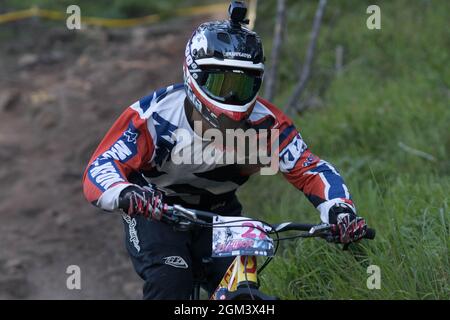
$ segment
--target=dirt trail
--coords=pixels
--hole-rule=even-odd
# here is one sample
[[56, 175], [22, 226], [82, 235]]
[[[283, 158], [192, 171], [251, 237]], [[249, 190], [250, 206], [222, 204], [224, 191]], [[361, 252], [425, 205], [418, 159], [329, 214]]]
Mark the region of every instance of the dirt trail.
[[[126, 106], [157, 88], [182, 80], [181, 66], [185, 43], [195, 26], [209, 17], [183, 19], [154, 26], [120, 30], [86, 29], [82, 31], [69, 31], [62, 27], [49, 27], [42, 23], [30, 21], [7, 27], [15, 32], [14, 41], [0, 42], [0, 175], [0, 299], [22, 298], [29, 299], [140, 299], [142, 282], [134, 272], [125, 250], [121, 218], [115, 215], [103, 214], [84, 200], [81, 187], [81, 176], [90, 156], [105, 132]], [[77, 264], [81, 269], [81, 290], [67, 290], [66, 285], [66, 267]]]

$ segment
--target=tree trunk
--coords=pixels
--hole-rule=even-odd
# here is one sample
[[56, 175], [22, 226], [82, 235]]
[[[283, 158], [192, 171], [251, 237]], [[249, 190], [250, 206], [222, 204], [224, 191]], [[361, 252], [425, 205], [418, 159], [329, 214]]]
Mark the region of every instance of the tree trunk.
[[310, 76], [312, 64], [314, 59], [315, 48], [321, 24], [323, 13], [327, 0], [320, 0], [315, 15], [312, 31], [310, 35], [310, 40], [307, 51], [305, 61], [301, 70], [300, 74], [300, 78], [288, 103], [285, 111], [291, 114], [294, 112], [298, 102], [305, 88]]
[[268, 101], [272, 100], [275, 96], [278, 68], [280, 52], [283, 40], [286, 16], [286, 4], [285, 0], [277, 0], [277, 11], [275, 25], [271, 58], [270, 66], [266, 76], [265, 83], [265, 96]]

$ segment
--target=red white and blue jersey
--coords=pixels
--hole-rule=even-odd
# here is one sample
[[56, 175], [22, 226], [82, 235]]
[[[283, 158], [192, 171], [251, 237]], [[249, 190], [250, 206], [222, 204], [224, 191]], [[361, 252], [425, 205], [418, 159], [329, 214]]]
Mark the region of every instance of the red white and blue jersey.
[[[112, 126], [94, 153], [84, 174], [83, 183], [85, 197], [93, 204], [105, 210], [110, 211], [117, 209], [119, 194], [123, 189], [139, 180], [154, 185], [163, 191], [168, 198], [173, 197], [182, 199], [184, 203], [198, 205], [202, 198], [218, 198], [227, 194], [232, 194], [251, 177], [249, 176], [259, 171], [240, 164], [222, 164], [212, 161], [202, 161], [191, 164], [175, 163], [171, 157], [172, 150], [181, 144], [176, 135], [177, 129], [189, 130], [191, 141], [187, 144], [183, 141], [184, 146], [192, 142], [188, 151], [200, 155], [210, 142], [204, 140], [194, 132], [185, 113], [184, 102], [186, 96], [183, 84], [177, 84], [157, 91], [139, 100], [127, 108]], [[279, 169], [290, 183], [303, 192], [315, 207], [320, 211], [322, 221], [328, 222], [328, 209], [335, 204], [344, 202], [353, 206], [349, 192], [337, 170], [329, 163], [312, 154], [291, 120], [277, 108], [262, 98], [258, 98], [249, 120], [254, 128], [279, 129]]]

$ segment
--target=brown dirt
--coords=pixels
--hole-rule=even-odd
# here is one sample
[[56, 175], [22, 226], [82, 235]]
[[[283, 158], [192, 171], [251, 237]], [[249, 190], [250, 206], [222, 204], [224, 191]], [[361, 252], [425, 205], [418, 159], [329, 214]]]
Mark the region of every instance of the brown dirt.
[[[70, 31], [61, 26], [50, 26], [41, 22], [27, 21], [8, 26], [8, 37], [0, 41], [0, 179], [0, 299], [140, 299], [142, 281], [135, 274], [125, 250], [123, 228], [120, 215], [103, 213], [86, 202], [82, 194], [81, 177], [88, 160], [98, 143], [115, 119], [128, 105], [157, 88], [182, 80], [181, 66], [185, 43], [195, 26], [207, 18], [199, 17], [168, 22], [159, 25], [120, 30], [85, 29], [81, 31]], [[81, 290], [68, 290], [66, 286], [66, 267], [77, 264], [81, 269]]]

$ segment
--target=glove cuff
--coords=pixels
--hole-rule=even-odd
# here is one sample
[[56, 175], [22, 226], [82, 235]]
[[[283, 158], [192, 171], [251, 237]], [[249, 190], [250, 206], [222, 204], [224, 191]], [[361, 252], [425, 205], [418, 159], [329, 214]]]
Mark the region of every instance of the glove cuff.
[[119, 194], [118, 207], [120, 209], [124, 212], [127, 213], [129, 209], [130, 199], [130, 197], [133, 192], [140, 193], [144, 192], [144, 189], [137, 185], [132, 184], [123, 189]]
[[340, 214], [349, 214], [352, 218], [357, 216], [353, 207], [346, 203], [335, 203], [329, 210], [328, 215], [328, 219], [330, 224], [335, 224], [337, 223], [337, 219]]
[[350, 200], [338, 198], [335, 199], [329, 200], [322, 203], [316, 208], [320, 211], [320, 215], [322, 222], [327, 223], [331, 223], [329, 220], [329, 214], [332, 207], [336, 205], [344, 204], [350, 207], [352, 211], [350, 211], [356, 213], [356, 209], [352, 203], [345, 202]]

